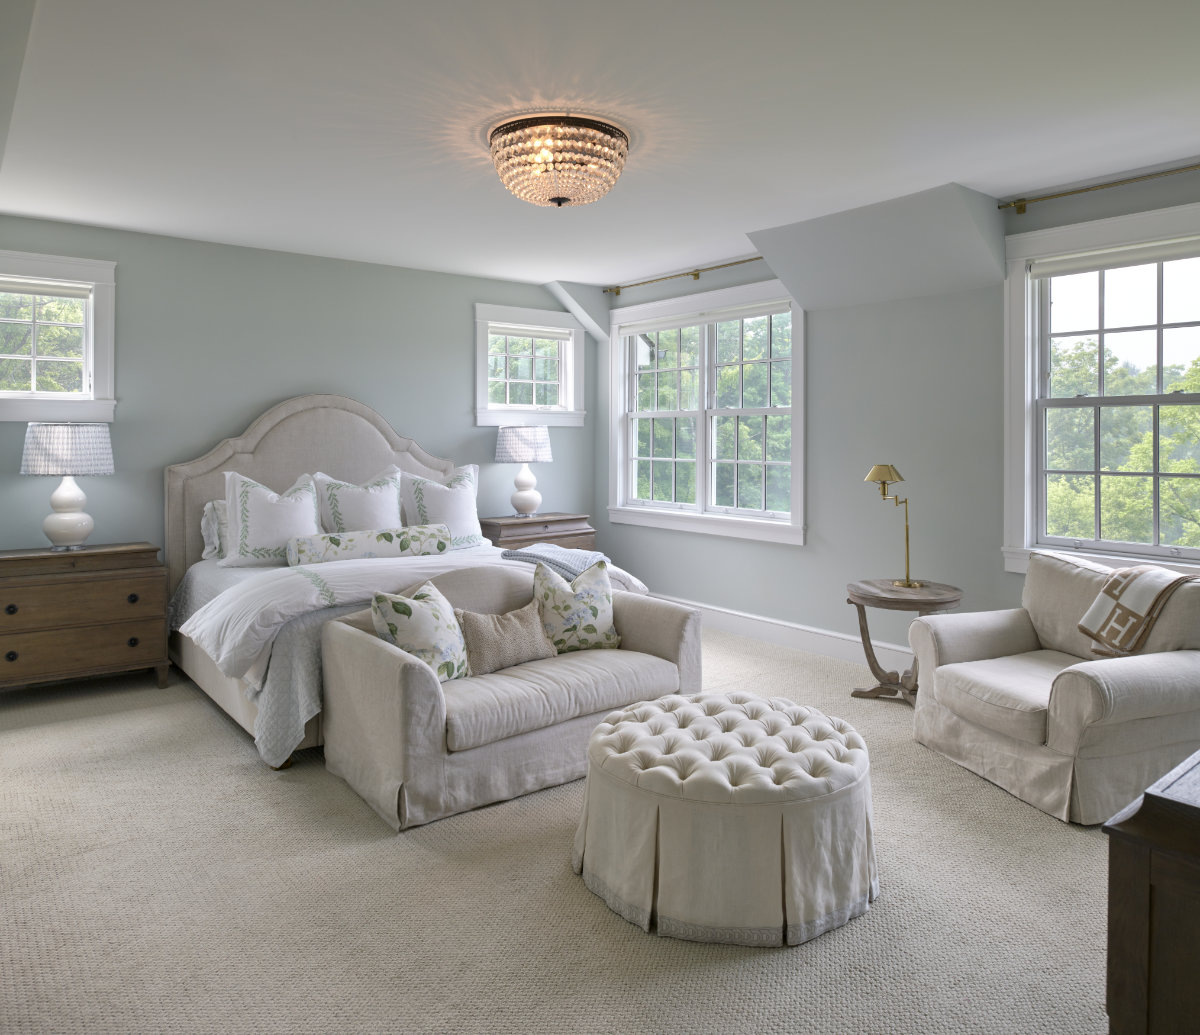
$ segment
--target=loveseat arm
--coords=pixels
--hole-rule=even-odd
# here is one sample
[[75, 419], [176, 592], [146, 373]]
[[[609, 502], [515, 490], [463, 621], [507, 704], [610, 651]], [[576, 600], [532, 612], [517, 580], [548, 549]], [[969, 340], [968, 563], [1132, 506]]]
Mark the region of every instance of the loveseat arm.
[[323, 727], [326, 767], [343, 778], [395, 829], [404, 822], [397, 802], [401, 785], [410, 780], [422, 760], [445, 754], [446, 708], [440, 681], [427, 664], [364, 628], [363, 614], [369, 627], [369, 612], [360, 612], [327, 622], [322, 630], [322, 659], [324, 692]]
[[1183, 650], [1081, 662], [1063, 670], [1053, 681], [1048, 708], [1047, 746], [1057, 751], [1073, 755], [1085, 728], [1093, 724], [1113, 724], [1200, 711], [1200, 650]]
[[672, 662], [678, 667], [680, 693], [696, 693], [702, 689], [701, 647], [701, 616], [699, 611], [670, 601], [635, 593], [613, 591], [613, 623], [621, 639], [621, 648], [653, 655]]
[[912, 622], [909, 629], [909, 641], [919, 661], [920, 671], [931, 675], [936, 668], [949, 664], [984, 660], [1035, 651], [1041, 646], [1028, 613], [1023, 607], [993, 611], [945, 613], [920, 617]]

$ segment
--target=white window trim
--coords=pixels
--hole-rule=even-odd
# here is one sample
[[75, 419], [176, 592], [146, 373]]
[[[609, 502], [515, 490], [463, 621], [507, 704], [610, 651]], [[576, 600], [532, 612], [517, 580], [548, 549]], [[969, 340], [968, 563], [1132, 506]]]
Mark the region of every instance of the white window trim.
[[114, 348], [115, 336], [115, 262], [0, 250], [0, 276], [78, 283], [91, 285], [90, 340], [85, 343], [92, 371], [92, 390], [90, 398], [49, 398], [44, 395], [38, 397], [0, 399], [0, 421], [60, 421], [113, 422], [115, 410]]
[[[566, 426], [584, 426], [586, 415], [584, 389], [584, 330], [581, 324], [568, 313], [555, 311], [477, 303], [475, 307], [476, 331], [476, 396], [475, 417], [477, 426], [525, 425]], [[527, 328], [551, 328], [570, 331], [570, 337], [564, 352], [565, 369], [563, 373], [562, 388], [567, 397], [562, 409], [532, 406], [490, 407], [488, 397], [488, 329], [490, 324], [505, 324]]]
[[[1036, 315], [1028, 270], [1031, 262], [1062, 256], [1096, 253], [1098, 261], [1103, 261], [1103, 251], [1176, 241], [1200, 235], [1200, 203], [1008, 236], [1006, 242], [1004, 424], [1004, 546], [1005, 571], [1025, 573], [1030, 553], [1049, 548], [1036, 546], [1037, 496], [1031, 487], [1037, 467], [1034, 400], [1037, 392], [1036, 349]], [[1106, 564], [1121, 565], [1147, 562], [1146, 555], [1126, 555], [1080, 550], [1081, 554]], [[1200, 573], [1200, 565], [1157, 555], [1152, 562], [1181, 572]]]
[[[805, 314], [778, 279], [619, 308], [611, 311], [610, 350], [610, 410], [609, 519], [616, 523], [797, 545], [805, 543], [804, 504], [804, 432]], [[623, 504], [628, 473], [621, 450], [620, 436], [627, 404], [628, 379], [623, 374], [622, 328], [678, 316], [706, 320], [730, 310], [789, 299], [792, 309], [792, 465], [790, 523], [712, 513], [697, 513]]]

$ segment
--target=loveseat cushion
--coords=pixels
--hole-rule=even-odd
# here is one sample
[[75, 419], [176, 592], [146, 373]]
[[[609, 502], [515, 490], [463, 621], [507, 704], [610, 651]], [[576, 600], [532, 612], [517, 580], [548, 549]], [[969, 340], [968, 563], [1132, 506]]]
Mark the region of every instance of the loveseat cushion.
[[1031, 744], [1044, 745], [1047, 739], [1047, 710], [1053, 681], [1062, 670], [1080, 662], [1079, 658], [1059, 651], [1039, 650], [1020, 654], [978, 661], [955, 663], [939, 667], [935, 674], [937, 701], [968, 722]]
[[679, 689], [679, 673], [675, 664], [655, 656], [634, 651], [617, 649], [573, 652], [530, 662], [488, 674], [441, 684], [445, 696], [447, 748], [451, 751], [464, 751], [516, 735], [558, 724], [574, 717], [609, 710], [643, 700], [651, 700]]

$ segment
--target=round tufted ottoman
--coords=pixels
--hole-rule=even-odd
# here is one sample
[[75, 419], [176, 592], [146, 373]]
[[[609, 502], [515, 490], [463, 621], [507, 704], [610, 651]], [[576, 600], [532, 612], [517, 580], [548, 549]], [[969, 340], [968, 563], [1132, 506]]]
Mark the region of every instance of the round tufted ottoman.
[[645, 930], [684, 939], [756, 945], [801, 944], [867, 911], [879, 892], [873, 841], [868, 752], [861, 736], [847, 723], [791, 701], [736, 692], [668, 696], [611, 713], [590, 737], [585, 798], [574, 846], [573, 865], [586, 884], [618, 914]]

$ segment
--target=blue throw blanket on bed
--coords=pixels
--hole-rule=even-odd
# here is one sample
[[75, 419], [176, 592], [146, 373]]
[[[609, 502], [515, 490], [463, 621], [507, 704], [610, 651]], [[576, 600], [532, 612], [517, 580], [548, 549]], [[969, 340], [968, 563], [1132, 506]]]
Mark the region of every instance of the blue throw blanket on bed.
[[505, 559], [524, 561], [533, 564], [542, 563], [568, 581], [572, 581], [585, 570], [601, 560], [611, 564], [607, 556], [600, 552], [565, 548], [549, 543], [540, 543], [518, 549], [504, 550], [501, 556]]

